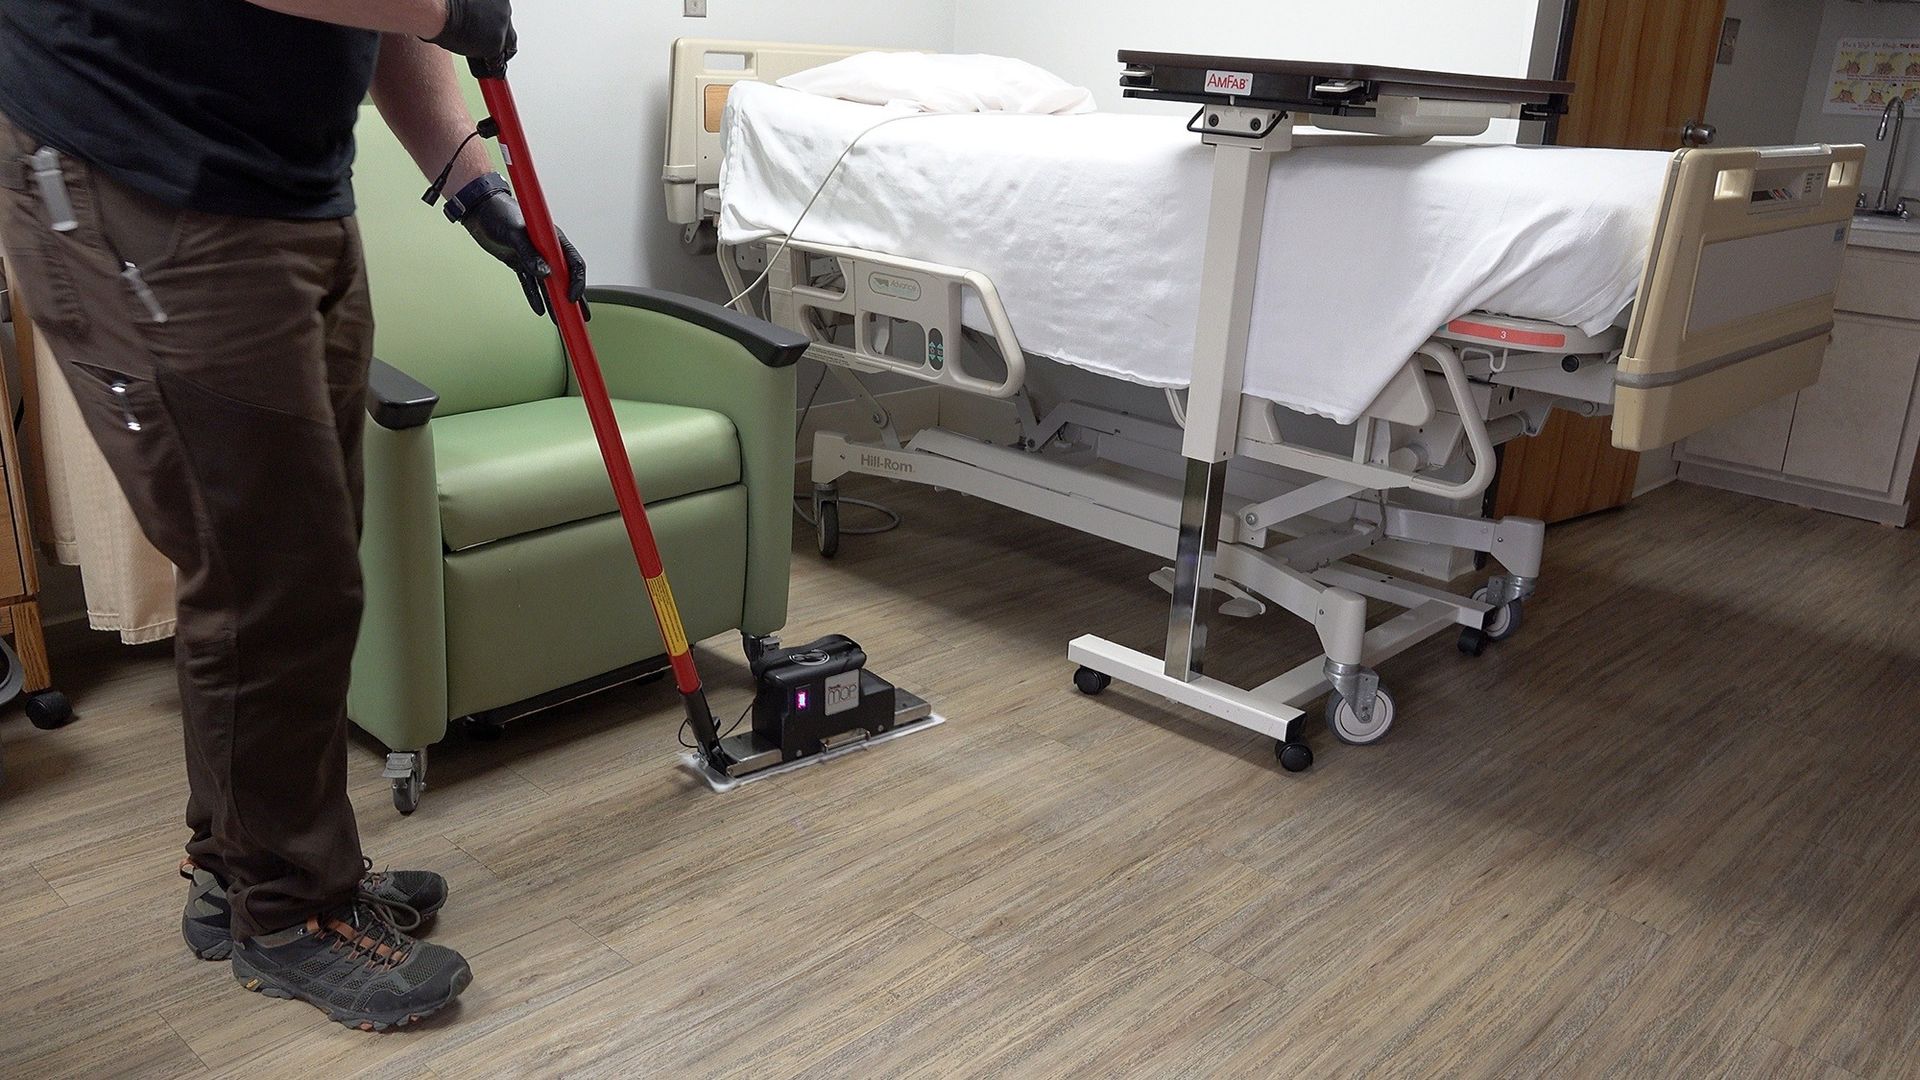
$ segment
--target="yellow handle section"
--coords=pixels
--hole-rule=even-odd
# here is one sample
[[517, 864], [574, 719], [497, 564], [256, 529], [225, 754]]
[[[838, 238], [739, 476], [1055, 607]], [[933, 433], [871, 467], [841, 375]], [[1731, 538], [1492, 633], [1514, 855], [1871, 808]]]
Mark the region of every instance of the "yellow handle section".
[[689, 644], [666, 577], [662, 575], [646, 579], [646, 584], [651, 596], [666, 647], [670, 656], [681, 656], [689, 653]]

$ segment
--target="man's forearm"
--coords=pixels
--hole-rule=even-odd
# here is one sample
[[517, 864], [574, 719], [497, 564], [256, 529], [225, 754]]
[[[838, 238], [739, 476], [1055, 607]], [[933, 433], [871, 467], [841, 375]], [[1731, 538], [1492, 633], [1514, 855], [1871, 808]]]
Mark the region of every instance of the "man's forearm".
[[424, 38], [437, 37], [448, 20], [447, 0], [248, 0], [253, 4], [271, 10], [333, 24]]
[[[383, 39], [371, 91], [372, 97], [384, 119], [427, 177], [436, 177], [463, 140], [475, 130], [474, 120], [462, 94], [451, 54], [405, 33], [392, 33]], [[493, 168], [483, 140], [468, 142], [451, 172], [445, 189], [450, 195]]]

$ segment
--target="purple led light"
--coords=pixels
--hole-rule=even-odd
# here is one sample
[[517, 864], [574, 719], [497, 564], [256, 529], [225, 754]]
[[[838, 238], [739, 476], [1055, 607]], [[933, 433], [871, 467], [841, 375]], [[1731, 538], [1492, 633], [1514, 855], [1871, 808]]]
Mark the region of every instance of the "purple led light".
[[806, 690], [800, 690], [796, 692], [795, 702], [797, 710], [807, 710], [809, 702], [809, 692]]

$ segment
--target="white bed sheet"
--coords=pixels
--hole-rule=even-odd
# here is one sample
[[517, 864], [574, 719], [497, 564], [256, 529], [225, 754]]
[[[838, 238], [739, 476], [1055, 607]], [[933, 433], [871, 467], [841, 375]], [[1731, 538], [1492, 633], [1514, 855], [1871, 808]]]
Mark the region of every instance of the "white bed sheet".
[[[1632, 302], [1650, 246], [1669, 154], [1434, 143], [1428, 146], [1306, 147], [1276, 157], [1244, 384], [1245, 392], [1347, 424], [1360, 415], [1436, 328], [1479, 309], [1602, 331]], [[1136, 115], [915, 115], [871, 132], [850, 154], [796, 233], [799, 238], [977, 269], [995, 281], [1024, 350], [1151, 387], [1185, 387], [1190, 381], [1211, 173], [1211, 152], [1176, 119]], [[733, 89], [727, 107], [720, 238], [735, 244], [788, 233], [834, 162], [858, 135], [902, 110], [837, 101], [755, 82]]]

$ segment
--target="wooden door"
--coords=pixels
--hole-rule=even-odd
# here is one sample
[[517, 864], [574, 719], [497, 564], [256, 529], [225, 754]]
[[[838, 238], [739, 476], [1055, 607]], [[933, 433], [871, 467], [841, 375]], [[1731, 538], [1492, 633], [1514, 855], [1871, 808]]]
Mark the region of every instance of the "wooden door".
[[[1727, 0], [1579, 0], [1564, 70], [1576, 86], [1570, 113], [1557, 124], [1552, 140], [1559, 145], [1661, 150], [1680, 148], [1688, 121], [1703, 121]], [[1613, 448], [1610, 418], [1584, 418], [1557, 411], [1540, 438], [1514, 440], [1504, 452], [1495, 513], [1560, 521], [1623, 505], [1633, 497], [1640, 456]]]

